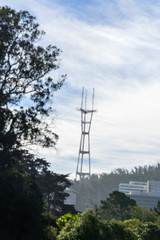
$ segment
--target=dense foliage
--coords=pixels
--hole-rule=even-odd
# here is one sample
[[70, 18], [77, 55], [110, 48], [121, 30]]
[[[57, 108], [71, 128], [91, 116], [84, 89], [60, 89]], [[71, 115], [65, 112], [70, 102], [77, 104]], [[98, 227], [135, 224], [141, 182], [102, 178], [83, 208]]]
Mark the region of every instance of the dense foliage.
[[100, 207], [99, 207], [97, 212], [98, 212], [100, 216], [106, 219], [111, 219], [124, 220], [128, 218], [129, 216], [130, 208], [131, 208], [137, 205], [136, 204], [135, 200], [131, 199], [124, 194], [124, 193], [117, 191], [113, 191], [113, 192], [109, 194], [109, 196], [106, 200], [102, 200], [101, 203]]
[[0, 173], [0, 229], [0, 233], [1, 239], [8, 239], [12, 240], [23, 239], [38, 239], [41, 235], [41, 216], [43, 209], [43, 203], [42, 196], [37, 186], [30, 176], [26, 173], [22, 174], [15, 170], [13, 170], [8, 172]]
[[64, 175], [65, 174], [57, 174], [47, 170], [48, 171], [43, 171], [38, 178], [38, 185], [45, 199], [46, 212], [53, 212], [51, 213], [55, 216], [59, 216], [68, 212], [69, 211], [73, 213], [76, 213], [74, 206], [70, 205], [66, 205], [64, 202], [65, 200], [69, 195], [65, 190], [70, 187], [71, 183], [68, 178], [68, 174]]
[[50, 75], [51, 70], [55, 70], [59, 67], [58, 58], [60, 51], [57, 47], [49, 45], [45, 48], [36, 44], [44, 34], [44, 32], [39, 30], [39, 26], [35, 21], [35, 17], [31, 16], [27, 11], [21, 11], [17, 12], [7, 7], [1, 7], [0, 10], [0, 160], [0, 168], [5, 169], [12, 166], [26, 158], [27, 152], [21, 150], [28, 145], [40, 145], [44, 147], [50, 147], [55, 145], [58, 137], [49, 127], [49, 124], [44, 120], [48, 117], [52, 110], [49, 103], [51, 102], [54, 92], [59, 89], [62, 85], [65, 77], [63, 75], [56, 83]]
[[[4, 240], [17, 240], [21, 239], [25, 240], [49, 240], [54, 239], [58, 231], [56, 221], [48, 214], [44, 214], [45, 211], [54, 213], [56, 215], [65, 213], [65, 207], [64, 200], [68, 196], [65, 192], [66, 187], [71, 186], [67, 175], [51, 173], [48, 169], [50, 164], [44, 159], [40, 158], [28, 150], [28, 146], [38, 145], [42, 147], [54, 147], [59, 136], [52, 131], [47, 118], [52, 111], [51, 105], [54, 92], [62, 86], [65, 76], [61, 76], [56, 82], [51, 75], [51, 70], [56, 70], [59, 66], [59, 56], [60, 50], [56, 47], [51, 45], [44, 47], [37, 45], [44, 32], [40, 30], [35, 18], [26, 11], [16, 11], [6, 6], [7, 7], [0, 7], [0, 217], [0, 239]], [[49, 184], [50, 188], [50, 192], [48, 192], [48, 175], [50, 175], [52, 180]], [[51, 203], [48, 201], [47, 194], [49, 194]], [[66, 207], [70, 210], [69, 206]]]
[[109, 221], [107, 220], [103, 220], [97, 217], [95, 213], [91, 210], [88, 210], [81, 214], [78, 219], [73, 220], [67, 222], [60, 232], [57, 238], [59, 240], [91, 240], [89, 239], [96, 240], [106, 240], [104, 239], [113, 240], [159, 240], [160, 238], [160, 228], [158, 222], [157, 224], [149, 222], [144, 222], [146, 223], [141, 222], [137, 219], [132, 219], [122, 222], [114, 220]]

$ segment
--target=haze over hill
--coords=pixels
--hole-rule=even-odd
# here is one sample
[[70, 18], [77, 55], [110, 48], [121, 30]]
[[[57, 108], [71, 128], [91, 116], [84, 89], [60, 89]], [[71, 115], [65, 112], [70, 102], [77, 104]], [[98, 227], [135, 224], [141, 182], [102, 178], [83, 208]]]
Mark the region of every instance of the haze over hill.
[[74, 181], [74, 183], [71, 188], [72, 188], [77, 191], [77, 208], [79, 211], [83, 211], [88, 208], [91, 208], [95, 210], [96, 207], [100, 205], [101, 200], [106, 200], [104, 199], [108, 198], [109, 194], [116, 190], [119, 190], [119, 184], [122, 183], [129, 183], [129, 181], [136, 181], [145, 182], [149, 180], [151, 180], [160, 181], [160, 163], [155, 164], [157, 165], [150, 165], [142, 167], [142, 166], [135, 167], [131, 170], [129, 171], [126, 169], [119, 168], [115, 170], [108, 174], [104, 173], [103, 173], [99, 175], [92, 175], [90, 179], [83, 179], [79, 181]]

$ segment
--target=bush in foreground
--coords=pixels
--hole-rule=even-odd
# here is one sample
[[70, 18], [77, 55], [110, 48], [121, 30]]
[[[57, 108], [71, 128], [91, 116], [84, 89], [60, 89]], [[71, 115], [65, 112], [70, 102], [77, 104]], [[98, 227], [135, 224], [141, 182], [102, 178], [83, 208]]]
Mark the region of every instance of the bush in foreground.
[[57, 238], [59, 240], [95, 240], [107, 240], [105, 239], [112, 240], [159, 240], [160, 238], [160, 230], [159, 226], [154, 223], [146, 222], [141, 222], [137, 219], [132, 219], [122, 222], [114, 220], [102, 220], [97, 217], [95, 213], [91, 210], [87, 210], [80, 216], [77, 219], [73, 220], [67, 222], [60, 232]]

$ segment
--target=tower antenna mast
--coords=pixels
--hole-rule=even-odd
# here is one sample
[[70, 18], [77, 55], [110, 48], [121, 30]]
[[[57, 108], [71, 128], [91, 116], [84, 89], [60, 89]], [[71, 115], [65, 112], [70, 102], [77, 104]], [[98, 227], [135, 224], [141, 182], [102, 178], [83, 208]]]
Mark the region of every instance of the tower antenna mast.
[[93, 88], [92, 99], [92, 107], [91, 109], [87, 109], [87, 91], [84, 90], [84, 86], [82, 89], [81, 107], [77, 110], [81, 112], [81, 134], [79, 150], [77, 165], [76, 172], [76, 181], [78, 178], [81, 179], [86, 177], [90, 177], [91, 173], [91, 168], [90, 149], [90, 132], [93, 114], [97, 110], [94, 110], [94, 98], [95, 92]]

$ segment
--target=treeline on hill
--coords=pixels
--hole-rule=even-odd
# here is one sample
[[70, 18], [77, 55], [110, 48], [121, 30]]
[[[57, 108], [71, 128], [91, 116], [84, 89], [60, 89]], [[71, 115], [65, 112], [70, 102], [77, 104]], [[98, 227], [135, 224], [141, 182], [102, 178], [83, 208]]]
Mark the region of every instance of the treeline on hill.
[[110, 195], [108, 194], [112, 192], [119, 189], [119, 184], [122, 183], [129, 183], [129, 181], [144, 181], [151, 180], [160, 181], [160, 163], [155, 164], [157, 165], [147, 166], [143, 166], [135, 167], [130, 171], [123, 169], [119, 168], [115, 170], [110, 173], [103, 173], [98, 175], [94, 174], [92, 175], [90, 179], [82, 179], [78, 181], [74, 181], [74, 183], [72, 187], [76, 192], [77, 190], [77, 210], [82, 212], [86, 209], [89, 208], [94, 209], [98, 206], [100, 205], [100, 201], [105, 199]]

